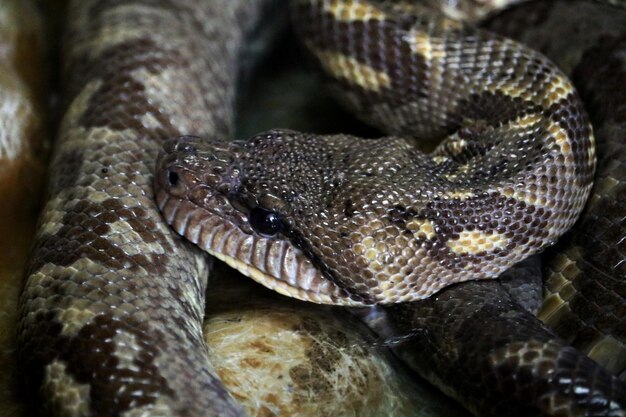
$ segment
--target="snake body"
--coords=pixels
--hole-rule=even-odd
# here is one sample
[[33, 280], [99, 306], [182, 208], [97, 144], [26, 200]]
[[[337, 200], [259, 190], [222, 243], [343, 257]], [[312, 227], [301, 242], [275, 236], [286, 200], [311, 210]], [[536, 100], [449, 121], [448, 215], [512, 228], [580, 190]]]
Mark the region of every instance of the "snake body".
[[[427, 335], [394, 349], [406, 362], [481, 415], [624, 415], [626, 389], [622, 383], [572, 348], [569, 342], [624, 380], [624, 326], [626, 322], [623, 271], [619, 270], [623, 259], [624, 214], [622, 193], [624, 120], [622, 116], [624, 91], [623, 76], [625, 43], [623, 30], [626, 17], [623, 10], [583, 1], [531, 2], [496, 17], [489, 22], [489, 28], [520, 39], [545, 53], [570, 75], [588, 105], [596, 132], [598, 152], [598, 171], [592, 197], [579, 223], [561, 244], [547, 254], [548, 272], [545, 301], [540, 316], [563, 340], [551, 332], [541, 323], [519, 307], [497, 282], [475, 282], [449, 288], [425, 302], [391, 307], [386, 313], [386, 322], [373, 325], [384, 333], [404, 332], [422, 329]], [[538, 272], [520, 267], [509, 271], [509, 277], [535, 279]], [[481, 387], [488, 385], [500, 387], [487, 394]]]
[[[296, 24], [313, 56], [330, 76], [334, 89], [358, 114], [388, 130], [427, 138], [459, 128], [432, 152], [430, 166], [405, 141], [386, 138], [383, 146], [375, 140], [358, 142], [351, 136], [320, 137], [288, 131], [272, 131], [238, 143], [208, 142], [192, 138], [168, 144], [160, 165], [157, 199], [168, 221], [184, 236], [265, 285], [292, 296], [324, 303], [387, 303], [420, 298], [453, 281], [455, 263], [436, 251], [452, 250], [479, 265], [481, 255], [506, 256], [496, 243], [498, 234], [481, 223], [480, 207], [473, 196], [488, 197], [468, 184], [481, 178], [473, 169], [498, 178], [497, 171], [484, 166], [503, 163], [505, 172], [518, 172], [506, 166], [510, 153], [487, 156], [497, 146], [490, 143], [481, 148], [476, 139], [498, 142], [493, 136], [527, 123], [529, 109], [515, 100], [524, 97], [531, 107], [540, 103], [542, 117], [556, 118], [563, 130], [532, 125], [527, 132], [514, 131], [520, 145], [539, 138], [555, 144], [568, 137], [573, 144], [559, 148], [555, 159], [564, 158], [578, 167], [571, 170], [585, 180], [567, 185], [588, 193], [594, 159], [587, 119], [571, 86], [554, 67], [539, 55], [493, 35], [475, 30], [440, 17], [424, 21], [424, 15], [393, 14], [394, 5], [365, 2], [298, 2], [295, 14], [307, 16]], [[474, 283], [452, 288], [426, 302], [389, 307], [389, 326], [401, 334], [424, 328], [427, 336], [395, 349], [412, 367], [480, 415], [556, 415], [560, 414], [623, 415], [625, 385], [558, 338], [518, 305], [497, 283]], [[530, 210], [523, 215], [507, 209], [513, 229], [527, 234], [536, 212], [543, 216], [546, 206], [558, 212], [562, 195], [556, 176], [543, 183], [556, 185], [546, 193], [548, 201], [525, 190], [488, 185], [510, 197], [509, 206]], [[556, 173], [548, 160], [524, 163], [534, 155], [526, 149], [523, 156], [513, 154], [512, 165]], [[527, 254], [524, 237], [515, 238], [512, 247]], [[477, 231], [476, 240], [457, 245], [464, 235]], [[465, 174], [458, 185], [448, 169]], [[533, 181], [520, 180], [513, 183], [540, 189]], [[426, 261], [410, 256], [415, 245]], [[579, 395], [571, 390], [572, 380], [582, 392], [594, 394]], [[433, 269], [422, 266], [433, 258], [439, 262]], [[439, 174], [445, 178], [439, 184], [428, 176]], [[471, 268], [464, 268], [461, 280], [471, 276]], [[422, 166], [429, 166], [429, 173], [416, 174]], [[488, 208], [498, 207], [497, 200], [488, 201]], [[515, 217], [527, 223], [515, 227]], [[403, 240], [406, 231], [415, 241]], [[508, 143], [506, 152], [519, 148]], [[507, 98], [518, 104], [507, 107]], [[487, 278], [486, 269], [476, 273]], [[472, 166], [473, 157], [482, 162]]]
[[42, 395], [44, 415], [84, 416], [89, 415], [201, 415], [240, 416], [241, 409], [226, 392], [207, 359], [201, 330], [208, 263], [205, 256], [172, 233], [160, 216], [152, 197], [152, 174], [155, 158], [163, 140], [189, 132], [225, 136], [229, 134], [235, 70], [239, 46], [245, 29], [253, 24], [263, 2], [226, 0], [201, 4], [194, 1], [78, 1], [70, 4], [63, 65], [66, 108], [51, 166], [48, 200], [41, 217], [21, 301], [19, 345], [22, 369], [28, 374], [29, 389]]
[[[557, 334], [625, 380], [626, 376], [626, 269], [626, 208], [624, 204], [626, 147], [624, 140], [626, 133], [624, 102], [626, 89], [622, 80], [625, 74], [626, 38], [624, 31], [626, 20], [623, 11], [607, 6], [578, 1], [574, 3], [557, 2], [548, 5], [530, 4], [507, 13], [490, 23], [490, 27], [506, 34], [514, 35], [525, 43], [543, 51], [569, 73], [587, 105], [596, 133], [598, 145], [598, 169], [591, 197], [582, 216], [582, 220], [549, 256], [546, 284], [546, 298], [540, 316]], [[558, 28], [551, 36], [551, 42], [546, 42], [547, 27]], [[576, 52], [568, 51], [569, 42], [579, 45]], [[573, 23], [565, 26], [556, 24], [562, 19]]]
[[[21, 301], [20, 357], [32, 391], [41, 393], [46, 413], [65, 416], [98, 415], [241, 415], [241, 409], [226, 393], [205, 356], [201, 330], [208, 258], [169, 230], [152, 199], [153, 162], [165, 139], [191, 133], [213, 138], [208, 152], [197, 138], [168, 143], [157, 173], [157, 202], [178, 231], [269, 286], [296, 297], [320, 302], [350, 304], [392, 303], [426, 297], [450, 283], [496, 275], [515, 262], [550, 245], [575, 221], [589, 192], [595, 163], [593, 138], [585, 112], [567, 78], [546, 59], [523, 46], [425, 10], [427, 19], [402, 3], [382, 4], [359, 1], [297, 1], [295, 15], [307, 16], [298, 25], [319, 64], [330, 73], [345, 102], [376, 123], [391, 121], [393, 134], [406, 132], [428, 139], [449, 134], [430, 156], [415, 151], [410, 140], [396, 138], [359, 143], [349, 136], [320, 137], [288, 131], [274, 131], [245, 142], [223, 142], [229, 133], [237, 52], [245, 30], [258, 19], [261, 1], [93, 1], [73, 3], [64, 68], [66, 75], [66, 110], [52, 166], [49, 190]], [[622, 414], [624, 386], [592, 361], [579, 370], [606, 393], [608, 408]], [[494, 411], [505, 412], [529, 399], [522, 394]], [[489, 407], [469, 404], [474, 413], [487, 413]], [[558, 415], [559, 407], [544, 407], [542, 413]], [[596, 393], [587, 393], [581, 407], [587, 407]], [[549, 341], [540, 334], [535, 343], [544, 347]], [[552, 397], [571, 406], [572, 397]], [[573, 363], [556, 362], [557, 371]], [[532, 326], [526, 340], [538, 335]], [[556, 391], [550, 379], [546, 391]]]

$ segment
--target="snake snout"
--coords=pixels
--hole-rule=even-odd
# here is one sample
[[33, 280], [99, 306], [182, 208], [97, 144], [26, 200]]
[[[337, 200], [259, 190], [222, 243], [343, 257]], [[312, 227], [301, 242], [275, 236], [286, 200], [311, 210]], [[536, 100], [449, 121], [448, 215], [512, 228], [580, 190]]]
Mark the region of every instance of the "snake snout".
[[165, 144], [157, 160], [155, 182], [156, 189], [180, 198], [189, 198], [201, 188], [210, 188], [228, 194], [238, 184], [237, 176], [238, 170], [233, 169], [235, 159], [228, 145], [216, 140], [211, 140], [193, 136], [184, 136], [169, 141]]

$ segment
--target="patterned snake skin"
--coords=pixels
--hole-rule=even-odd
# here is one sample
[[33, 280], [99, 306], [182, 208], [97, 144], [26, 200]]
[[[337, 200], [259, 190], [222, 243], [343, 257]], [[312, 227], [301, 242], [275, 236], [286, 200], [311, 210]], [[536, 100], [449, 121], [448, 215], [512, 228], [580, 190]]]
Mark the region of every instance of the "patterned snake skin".
[[[166, 149], [186, 152], [187, 157], [164, 156], [159, 173], [157, 199], [178, 231], [259, 281], [274, 273], [268, 285], [298, 298], [345, 304], [409, 301], [427, 296], [453, 282], [498, 275], [515, 262], [552, 244], [576, 219], [589, 192], [594, 166], [593, 138], [584, 112], [568, 80], [543, 57], [513, 43], [442, 18], [423, 20], [402, 4], [378, 7], [361, 1], [298, 2], [296, 8], [317, 17], [298, 24], [319, 62], [331, 73], [346, 102], [377, 123], [391, 121], [393, 134], [406, 132], [429, 139], [446, 133], [450, 136], [428, 156], [414, 151], [410, 141], [397, 138], [364, 142], [355, 154], [354, 138], [341, 135], [329, 139], [280, 130], [244, 143], [213, 142], [209, 159], [214, 167], [197, 175], [202, 143], [194, 138], [168, 144]], [[207, 258], [170, 232], [156, 210], [151, 187], [154, 159], [164, 139], [191, 133], [218, 139], [228, 137], [237, 52], [244, 30], [258, 19], [262, 1], [212, 1], [199, 8], [195, 1], [92, 1], [73, 3], [65, 62], [67, 107], [52, 167], [48, 202], [44, 210], [21, 302], [20, 355], [32, 391], [41, 393], [46, 415], [80, 416], [85, 415], [241, 415], [241, 411], [224, 390], [207, 361], [201, 333]], [[614, 378], [588, 360], [581, 371], [608, 400], [600, 410], [613, 409], [620, 416], [626, 389]], [[178, 203], [181, 194], [208, 204], [213, 215]], [[279, 150], [284, 157], [269, 170], [255, 159]], [[326, 231], [340, 218], [349, 222], [332, 236]], [[315, 146], [317, 152], [309, 158], [297, 152]], [[472, 412], [486, 414], [485, 408], [469, 403]], [[188, 185], [200, 179], [212, 187]], [[468, 291], [459, 302], [477, 298]], [[394, 44], [385, 55], [379, 47]]]
[[[502, 14], [490, 21], [488, 27], [504, 34], [515, 37], [545, 53], [570, 75], [587, 103], [596, 132], [599, 165], [592, 197], [583, 214], [583, 219], [556, 249], [547, 254], [548, 272], [545, 301], [540, 317], [564, 340], [557, 337], [513, 301], [497, 282], [473, 282], [450, 288], [423, 303], [390, 307], [381, 323], [373, 324], [384, 334], [402, 333], [420, 328], [424, 336], [393, 350], [410, 365], [479, 415], [575, 415], [624, 416], [626, 407], [626, 388], [622, 383], [570, 347], [565, 341], [580, 349], [623, 380], [625, 375], [626, 307], [623, 270], [625, 223], [626, 215], [623, 202], [624, 172], [624, 71], [626, 15], [623, 2], [612, 2], [622, 10], [585, 1], [534, 1]], [[537, 272], [519, 267], [509, 271], [506, 278], [536, 279]]]
[[[598, 142], [598, 166], [592, 196], [578, 225], [550, 255], [545, 300], [540, 316], [557, 334], [625, 380], [626, 376], [626, 256], [626, 199], [624, 194], [626, 187], [626, 109], [626, 86], [623, 81], [626, 74], [626, 3], [621, 1], [622, 10], [579, 1], [572, 4], [563, 1], [545, 5], [533, 3], [504, 14], [497, 20], [490, 22], [492, 28], [506, 34], [514, 35], [527, 44], [539, 48], [569, 73], [588, 106]], [[551, 36], [552, 42], [545, 42], [547, 27], [560, 28]], [[579, 51], [572, 53], [567, 46], [570, 41], [579, 46]], [[556, 24], [562, 19], [573, 23], [566, 26]]]
[[253, 26], [263, 2], [250, 0], [201, 2], [193, 1], [79, 1], [70, 4], [64, 60], [66, 108], [52, 164], [47, 202], [42, 215], [22, 296], [18, 341], [21, 367], [27, 375], [28, 391], [42, 394], [43, 415], [82, 416], [198, 415], [234, 416], [243, 414], [215, 376], [207, 358], [201, 330], [208, 263], [206, 256], [170, 231], [153, 203], [152, 180], [155, 159], [164, 139], [191, 132], [226, 137], [230, 131], [234, 77], [238, 52], [244, 28]]

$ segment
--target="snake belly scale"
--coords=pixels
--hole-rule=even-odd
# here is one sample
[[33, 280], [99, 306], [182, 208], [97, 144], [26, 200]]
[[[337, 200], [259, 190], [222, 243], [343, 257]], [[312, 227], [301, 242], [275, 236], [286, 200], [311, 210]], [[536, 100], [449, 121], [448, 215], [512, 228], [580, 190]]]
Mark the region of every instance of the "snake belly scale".
[[495, 277], [516, 262], [551, 245], [576, 220], [589, 193], [595, 166], [594, 138], [588, 119], [572, 83], [551, 63], [541, 55], [517, 43], [429, 11], [402, 4], [331, 0], [294, 2], [293, 13], [301, 39], [327, 75], [334, 90], [357, 115], [389, 133], [427, 139], [443, 138], [431, 154], [418, 152], [411, 140], [397, 136], [363, 141], [346, 135], [322, 136], [275, 130], [243, 142], [202, 141], [194, 138], [171, 144], [160, 158], [156, 197], [167, 221], [190, 240], [270, 288], [294, 297], [320, 303], [352, 305], [402, 302], [424, 298], [453, 283], [473, 279]]

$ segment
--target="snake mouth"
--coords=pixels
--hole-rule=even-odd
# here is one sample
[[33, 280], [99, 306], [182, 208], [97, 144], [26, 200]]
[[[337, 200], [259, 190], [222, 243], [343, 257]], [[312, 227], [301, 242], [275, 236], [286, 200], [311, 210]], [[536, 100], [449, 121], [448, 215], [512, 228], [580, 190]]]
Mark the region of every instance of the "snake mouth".
[[[191, 172], [180, 168], [185, 157], [177, 156], [174, 161], [165, 148], [167, 152], [160, 155], [157, 164], [157, 173], [155, 177], [155, 196], [156, 202], [165, 220], [176, 232], [208, 253], [264, 286], [281, 294], [301, 300], [322, 304], [361, 306], [368, 304], [362, 300], [351, 298], [349, 291], [325, 277], [313, 264], [305, 254], [289, 240], [278, 236], [266, 237], [255, 232], [250, 226], [246, 215], [234, 208], [223, 191], [202, 186], [199, 190], [194, 184], [202, 182], [193, 177], [197, 171]], [[191, 150], [188, 140], [184, 146]]]

